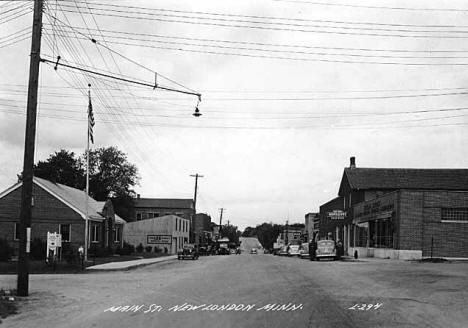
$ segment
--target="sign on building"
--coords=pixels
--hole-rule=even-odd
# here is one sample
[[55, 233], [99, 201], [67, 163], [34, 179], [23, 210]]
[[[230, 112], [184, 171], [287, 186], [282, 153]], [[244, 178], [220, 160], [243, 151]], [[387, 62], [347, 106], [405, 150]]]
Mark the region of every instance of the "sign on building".
[[329, 219], [334, 220], [341, 220], [345, 219], [346, 214], [347, 213], [341, 210], [333, 210], [332, 212], [328, 212], [328, 215]]
[[171, 236], [169, 235], [147, 235], [147, 244], [171, 244]]
[[62, 246], [61, 244], [62, 238], [61, 234], [47, 232], [47, 253], [46, 255], [48, 259], [52, 259], [56, 257], [58, 253], [58, 249]]

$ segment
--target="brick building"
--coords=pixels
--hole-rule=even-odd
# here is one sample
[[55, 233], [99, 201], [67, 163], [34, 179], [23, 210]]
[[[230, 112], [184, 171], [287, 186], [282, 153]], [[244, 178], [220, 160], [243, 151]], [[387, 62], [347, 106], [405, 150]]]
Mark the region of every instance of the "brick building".
[[134, 221], [138, 221], [148, 219], [169, 215], [175, 215], [187, 219], [191, 219], [194, 213], [194, 203], [192, 199], [172, 199], [150, 198], [141, 198], [138, 196], [134, 201], [135, 217]]
[[330, 238], [334, 240], [343, 240], [344, 223], [344, 219], [346, 214], [344, 211], [344, 198], [340, 196], [335, 198], [320, 206], [319, 217], [320, 225], [319, 223], [320, 228], [318, 237], [318, 240]]
[[[352, 156], [349, 168], [345, 168], [343, 174], [336, 203], [344, 213], [328, 218], [321, 214], [321, 235], [331, 232], [336, 239], [342, 240], [346, 251], [351, 255], [356, 251], [361, 256], [387, 257], [405, 259], [428, 257], [433, 256], [449, 258], [468, 258], [468, 169], [399, 169], [377, 168], [357, 168]], [[332, 223], [331, 220], [341, 220], [342, 223]]]
[[[85, 244], [86, 195], [83, 191], [60, 184], [53, 183], [44, 179], [33, 177], [33, 201], [31, 223], [31, 240], [38, 238], [46, 242], [47, 232], [57, 232], [62, 234], [62, 242], [78, 247]], [[88, 196], [89, 237], [89, 246], [96, 245], [103, 247], [116, 247], [121, 246], [124, 220], [115, 215], [111, 201], [99, 202]], [[19, 236], [18, 236], [22, 183], [20, 182], [0, 193], [0, 238], [4, 238], [17, 251], [19, 244]]]
[[201, 245], [209, 243], [213, 238], [213, 233], [211, 229], [211, 217], [204, 213], [197, 213], [194, 217], [192, 229], [193, 233], [193, 240], [195, 244]]

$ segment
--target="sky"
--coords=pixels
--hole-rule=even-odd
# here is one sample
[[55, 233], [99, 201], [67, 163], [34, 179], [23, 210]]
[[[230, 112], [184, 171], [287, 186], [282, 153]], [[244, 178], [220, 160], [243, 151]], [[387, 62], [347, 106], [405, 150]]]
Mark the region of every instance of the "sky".
[[[195, 189], [192, 174], [199, 173], [197, 211], [210, 214], [217, 222], [220, 208], [225, 208], [223, 218], [242, 229], [265, 222], [304, 222], [305, 213], [318, 212], [320, 205], [336, 197], [344, 167], [349, 166], [349, 158], [355, 155], [357, 167], [416, 168], [468, 168], [468, 93], [466, 68], [468, 64], [468, 23], [468, 3], [464, 1], [365, 1], [253, 0], [146, 1], [48, 0], [44, 9], [41, 57], [59, 63], [175, 90], [171, 91], [119, 81], [58, 65], [42, 63], [40, 68], [35, 161], [44, 160], [57, 150], [66, 149], [82, 155], [86, 148], [88, 89], [89, 83], [95, 119], [93, 148], [115, 146], [127, 154], [129, 161], [138, 167], [141, 179], [135, 191], [143, 197], [172, 198], [191, 198]], [[15, 183], [23, 164], [25, 120], [33, 3], [29, 1], [0, 1], [0, 191]], [[201, 93], [200, 117], [192, 117], [198, 97], [180, 92]]]

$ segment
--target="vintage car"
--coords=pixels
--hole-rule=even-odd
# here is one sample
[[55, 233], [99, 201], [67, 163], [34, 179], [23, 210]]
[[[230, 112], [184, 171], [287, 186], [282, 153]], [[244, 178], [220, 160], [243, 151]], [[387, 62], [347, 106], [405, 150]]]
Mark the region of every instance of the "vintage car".
[[250, 254], [257, 254], [258, 253], [257, 248], [253, 248], [250, 250]]
[[198, 259], [199, 255], [197, 250], [194, 245], [184, 245], [182, 251], [181, 249], [178, 253], [178, 258], [179, 260], [186, 259], [190, 259], [194, 260]]
[[287, 255], [290, 256], [300, 256], [300, 246], [298, 245], [289, 245], [287, 251]]
[[316, 252], [315, 256], [316, 260], [318, 260], [322, 258], [329, 258], [334, 260], [337, 258], [337, 254], [335, 242], [332, 240], [321, 240], [317, 242]]
[[299, 252], [300, 250], [300, 258], [308, 258], [310, 257], [309, 252], [309, 245], [307, 243], [303, 243], [301, 246]]
[[278, 253], [279, 256], [287, 256], [288, 254], [288, 246], [285, 246], [281, 247], [281, 248]]

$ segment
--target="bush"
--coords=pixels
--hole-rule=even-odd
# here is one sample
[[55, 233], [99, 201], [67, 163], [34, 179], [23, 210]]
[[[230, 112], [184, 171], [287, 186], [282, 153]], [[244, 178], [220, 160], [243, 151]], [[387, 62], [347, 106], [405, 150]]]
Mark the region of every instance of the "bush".
[[136, 250], [138, 253], [142, 253], [144, 248], [141, 242], [136, 248]]
[[8, 243], [5, 239], [0, 239], [0, 261], [7, 261], [11, 259], [12, 258], [10, 257], [14, 255], [14, 251], [13, 249]]
[[152, 246], [147, 246], [146, 245], [145, 250], [147, 253], [151, 253], [153, 248]]
[[116, 249], [116, 254], [123, 255], [130, 255], [135, 252], [135, 246], [128, 243], [124, 242], [123, 245], [123, 247], [120, 247]]
[[112, 250], [101, 246], [96, 244], [92, 244], [90, 248], [89, 247], [88, 254], [93, 257], [104, 257], [108, 256], [112, 254]]
[[62, 246], [62, 259], [63, 259], [69, 264], [73, 264], [78, 263], [80, 258], [76, 247], [74, 247], [68, 243], [63, 243]]
[[30, 254], [30, 258], [33, 260], [43, 260], [46, 258], [47, 254], [47, 243], [44, 241], [38, 238], [34, 238], [32, 242], [31, 241], [30, 249], [31, 253]]
[[158, 248], [160, 247], [155, 246], [154, 251], [156, 253], [161, 253], [162, 249]]

